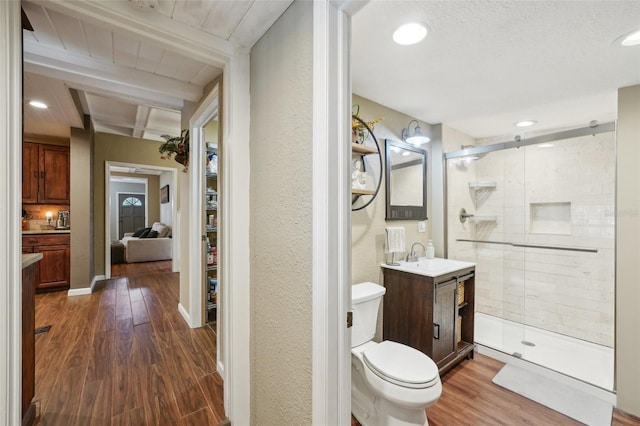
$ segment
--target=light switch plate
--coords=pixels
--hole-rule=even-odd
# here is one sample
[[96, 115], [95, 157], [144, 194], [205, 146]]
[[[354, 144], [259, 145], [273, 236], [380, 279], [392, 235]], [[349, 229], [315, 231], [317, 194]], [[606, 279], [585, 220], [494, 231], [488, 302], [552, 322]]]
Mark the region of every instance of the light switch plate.
[[426, 231], [426, 222], [424, 221], [419, 221], [418, 224], [418, 232], [420, 232], [422, 233]]

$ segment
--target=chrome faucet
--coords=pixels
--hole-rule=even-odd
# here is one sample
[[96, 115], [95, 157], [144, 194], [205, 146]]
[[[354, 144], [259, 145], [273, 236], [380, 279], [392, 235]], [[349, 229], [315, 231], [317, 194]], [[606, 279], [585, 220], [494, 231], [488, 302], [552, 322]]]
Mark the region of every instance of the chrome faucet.
[[414, 251], [414, 246], [418, 245], [422, 246], [423, 252], [425, 255], [426, 251], [425, 245], [419, 242], [414, 242], [411, 247], [409, 254], [407, 254], [406, 261], [409, 262], [416, 262], [418, 261], [418, 257], [416, 255]]

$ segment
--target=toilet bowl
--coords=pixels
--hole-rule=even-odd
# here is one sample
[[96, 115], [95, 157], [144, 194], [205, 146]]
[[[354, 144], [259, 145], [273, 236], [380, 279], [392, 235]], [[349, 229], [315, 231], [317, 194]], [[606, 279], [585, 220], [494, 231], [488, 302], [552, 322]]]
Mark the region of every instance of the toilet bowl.
[[351, 391], [352, 413], [363, 426], [420, 425], [428, 425], [425, 409], [437, 401], [441, 394], [442, 387], [437, 366], [428, 356], [413, 348], [393, 341], [373, 342], [380, 301], [385, 292], [385, 288], [374, 283], [363, 283], [352, 286], [352, 306], [354, 317], [352, 332], [352, 387]]

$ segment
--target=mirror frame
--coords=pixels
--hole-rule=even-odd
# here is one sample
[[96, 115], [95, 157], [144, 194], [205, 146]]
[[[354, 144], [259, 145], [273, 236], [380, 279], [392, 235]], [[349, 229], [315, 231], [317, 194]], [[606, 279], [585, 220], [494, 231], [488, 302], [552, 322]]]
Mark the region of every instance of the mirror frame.
[[[423, 149], [407, 143], [389, 139], [385, 139], [385, 183], [386, 215], [385, 220], [427, 220], [427, 151]], [[422, 183], [423, 187], [422, 196], [423, 201], [422, 206], [399, 206], [391, 205], [391, 149], [394, 147], [414, 152], [422, 156]]]

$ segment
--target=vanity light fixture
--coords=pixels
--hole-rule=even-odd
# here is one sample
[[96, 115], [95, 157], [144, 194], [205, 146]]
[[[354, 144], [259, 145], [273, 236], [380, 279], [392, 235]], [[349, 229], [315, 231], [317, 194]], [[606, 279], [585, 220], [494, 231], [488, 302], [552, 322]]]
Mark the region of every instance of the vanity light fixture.
[[409, 23], [401, 25], [393, 34], [393, 39], [397, 44], [404, 45], [411, 45], [415, 44], [419, 42], [426, 37], [427, 33], [427, 29], [425, 25], [418, 23]]
[[[403, 129], [401, 135], [403, 141], [412, 145], [417, 146], [430, 142], [430, 138], [423, 134], [417, 120], [411, 120], [406, 128]], [[417, 123], [414, 129], [413, 134], [409, 135], [410, 129], [413, 122]]]
[[44, 102], [36, 100], [32, 100], [28, 103], [32, 106], [36, 108], [42, 109], [46, 109], [49, 107]]
[[538, 122], [534, 120], [524, 120], [522, 121], [516, 122], [515, 125], [517, 127], [528, 127], [532, 126]]

